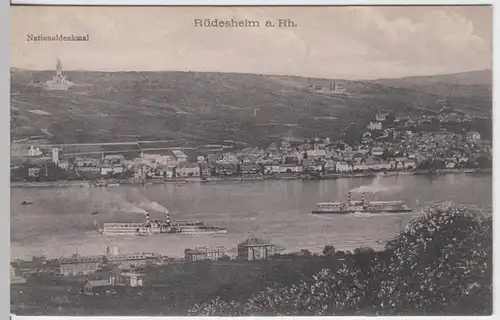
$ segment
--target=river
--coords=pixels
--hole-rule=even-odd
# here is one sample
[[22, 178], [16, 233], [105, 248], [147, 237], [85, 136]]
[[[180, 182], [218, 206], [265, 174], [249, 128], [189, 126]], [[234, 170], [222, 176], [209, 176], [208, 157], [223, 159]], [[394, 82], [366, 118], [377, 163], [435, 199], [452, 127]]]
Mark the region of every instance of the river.
[[[287, 251], [298, 251], [305, 248], [313, 252], [321, 252], [326, 244], [333, 244], [338, 250], [352, 250], [361, 246], [368, 246], [380, 250], [385, 242], [395, 236], [402, 226], [416, 215], [421, 207], [434, 202], [451, 201], [456, 204], [474, 205], [490, 213], [492, 206], [492, 175], [452, 174], [432, 177], [411, 175], [314, 181], [257, 181], [238, 183], [202, 184], [198, 183], [137, 186], [133, 185], [104, 188], [11, 188], [11, 258], [31, 258], [34, 254], [50, 257], [70, 256], [75, 253], [83, 255], [103, 254], [109, 245], [117, 245], [121, 252], [156, 252], [175, 257], [182, 257], [185, 248], [221, 245], [227, 247], [229, 255], [235, 255], [237, 244], [252, 235], [270, 240]], [[202, 220], [206, 225], [226, 227], [228, 234], [212, 235], [160, 235], [148, 237], [107, 237], [95, 232], [94, 222], [142, 221], [145, 210], [151, 212], [152, 218], [163, 218], [162, 208], [168, 208], [173, 220]], [[344, 200], [349, 190], [353, 191], [352, 199], [359, 198], [361, 192], [366, 192], [366, 198], [376, 200], [403, 200], [416, 209], [415, 213], [399, 214], [311, 215], [311, 211], [317, 202]], [[34, 201], [34, 205], [20, 205], [23, 200]], [[92, 215], [96, 211], [100, 214]]]

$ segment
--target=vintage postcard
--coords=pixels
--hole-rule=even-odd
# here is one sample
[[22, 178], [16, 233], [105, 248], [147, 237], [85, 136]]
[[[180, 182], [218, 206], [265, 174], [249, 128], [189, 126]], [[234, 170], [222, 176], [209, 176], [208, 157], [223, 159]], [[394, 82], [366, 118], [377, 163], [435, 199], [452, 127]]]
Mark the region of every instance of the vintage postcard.
[[492, 315], [492, 6], [171, 7], [11, 6], [10, 132], [11, 238], [10, 277], [11, 314], [26, 316], [299, 316]]

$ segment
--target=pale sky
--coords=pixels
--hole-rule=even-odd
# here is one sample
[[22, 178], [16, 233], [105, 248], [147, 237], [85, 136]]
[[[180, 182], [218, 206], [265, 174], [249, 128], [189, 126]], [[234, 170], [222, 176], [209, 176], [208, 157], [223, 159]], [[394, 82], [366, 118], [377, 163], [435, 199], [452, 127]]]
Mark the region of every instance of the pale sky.
[[[451, 73], [475, 70], [490, 69], [492, 64], [492, 7], [446, 7], [442, 6], [424, 7], [190, 7], [15, 7], [11, 8], [12, 39], [11, 67], [30, 69], [54, 69], [56, 56], [60, 58], [66, 71], [76, 69], [110, 71], [132, 70], [137, 71], [154, 71], [158, 70], [228, 72], [293, 75], [330, 78], [363, 79]], [[261, 28], [194, 28], [196, 18], [239, 19], [260, 20]], [[59, 34], [90, 35], [90, 42], [27, 42], [27, 34], [55, 35]], [[267, 28], [263, 26], [266, 20], [276, 20], [281, 18], [291, 18], [298, 24], [296, 28]]]

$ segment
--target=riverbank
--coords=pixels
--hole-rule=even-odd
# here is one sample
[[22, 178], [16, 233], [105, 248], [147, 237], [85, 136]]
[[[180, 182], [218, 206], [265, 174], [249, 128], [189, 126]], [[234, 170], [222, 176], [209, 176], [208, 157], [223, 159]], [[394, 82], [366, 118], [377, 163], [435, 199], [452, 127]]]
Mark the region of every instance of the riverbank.
[[[429, 175], [427, 176], [450, 174], [491, 174], [493, 169], [440, 169], [431, 172], [427, 170], [401, 171], [373, 172], [347, 173], [333, 173], [319, 176], [296, 174], [288, 174], [263, 175], [232, 177], [208, 177], [204, 178], [196, 177], [192, 177], [177, 179], [144, 180], [140, 179], [117, 180], [118, 184], [131, 185], [168, 184], [175, 184], [180, 185], [188, 183], [232, 183], [271, 180], [318, 180], [341, 179], [376, 177], [386, 177], [404, 175]], [[72, 181], [31, 182], [11, 182], [11, 188], [53, 188], [76, 187], [82, 187], [86, 188], [91, 187], [90, 181], [80, 180]]]
[[[88, 276], [64, 276], [38, 273], [26, 276], [26, 283], [10, 284], [11, 312], [23, 316], [43, 315], [70, 316], [132, 316], [136, 315], [205, 316], [337, 315], [360, 315], [398, 315], [407, 314], [438, 315], [492, 315], [492, 222], [476, 212], [470, 212], [463, 208], [436, 209], [416, 218], [411, 228], [400, 233], [387, 241], [384, 249], [379, 252], [363, 245], [351, 251], [338, 251], [336, 239], [326, 238], [322, 253], [314, 254], [305, 249], [292, 254], [267, 257], [268, 259], [183, 262], [179, 261], [148, 265], [134, 270], [143, 276], [142, 284], [137, 287], [117, 286], [109, 280], [113, 271], [103, 268]], [[86, 280], [101, 280], [100, 288], [90, 288], [95, 294], [83, 294]], [[429, 248], [438, 246], [448, 248], [445, 256], [439, 252], [429, 256]], [[422, 287], [421, 283], [428, 280], [429, 285]], [[420, 289], [415, 300], [415, 288]], [[313, 302], [302, 297], [314, 297]], [[443, 233], [449, 237], [438, 237]], [[14, 268], [19, 274], [21, 268]]]

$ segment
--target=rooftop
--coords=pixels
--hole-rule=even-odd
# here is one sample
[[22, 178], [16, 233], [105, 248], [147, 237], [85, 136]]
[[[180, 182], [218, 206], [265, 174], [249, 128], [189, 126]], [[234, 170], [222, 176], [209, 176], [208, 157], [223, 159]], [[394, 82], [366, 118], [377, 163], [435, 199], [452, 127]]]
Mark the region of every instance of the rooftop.
[[307, 150], [307, 155], [310, 156], [326, 156], [326, 151], [321, 149], [317, 150]]
[[111, 255], [106, 258], [111, 261], [118, 261], [131, 260], [144, 259], [147, 257], [143, 254], [140, 254], [137, 253], [133, 254], [129, 254]]
[[225, 247], [219, 246], [215, 247], [197, 247], [193, 249], [187, 249], [186, 248], [185, 253], [205, 253], [217, 251], [225, 251]]
[[187, 157], [187, 156], [183, 151], [179, 150], [172, 150], [172, 154], [173, 153], [175, 157]]
[[122, 159], [125, 157], [122, 155], [107, 155], [103, 158], [107, 160], [110, 159]]
[[66, 258], [62, 258], [58, 260], [60, 264], [82, 263], [85, 262], [98, 262], [100, 261], [105, 257], [100, 255], [101, 256], [82, 256]]
[[251, 236], [253, 237], [250, 237], [246, 240], [238, 245], [242, 246], [272, 246], [271, 242], [267, 240], [255, 237]]
[[110, 284], [108, 280], [89, 280], [86, 284], [92, 287], [108, 286]]
[[143, 274], [130, 272], [123, 272], [119, 273], [119, 275], [129, 277], [135, 277], [144, 276]]

